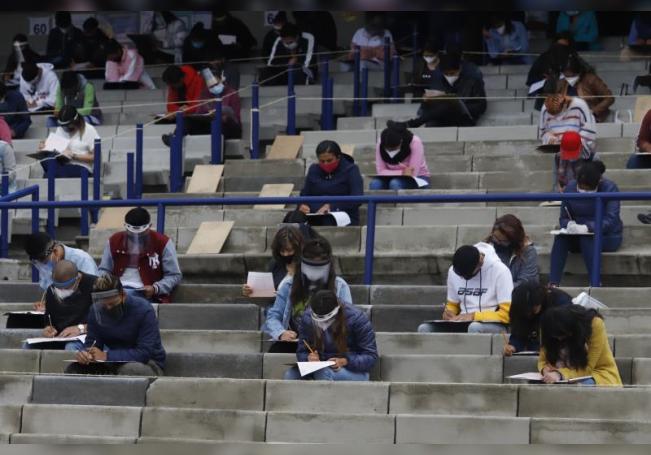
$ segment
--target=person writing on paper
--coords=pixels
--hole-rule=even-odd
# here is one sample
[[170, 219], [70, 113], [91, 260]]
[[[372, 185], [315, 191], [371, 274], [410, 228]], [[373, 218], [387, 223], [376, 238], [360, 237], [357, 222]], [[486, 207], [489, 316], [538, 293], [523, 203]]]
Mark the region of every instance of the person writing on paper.
[[8, 125], [11, 139], [19, 139], [23, 138], [27, 130], [32, 123], [24, 97], [19, 90], [8, 90], [6, 85], [0, 81], [0, 113]]
[[389, 52], [391, 57], [396, 54], [395, 44], [391, 32], [385, 28], [385, 22], [381, 13], [375, 12], [367, 12], [365, 15], [365, 26], [357, 30], [353, 36], [351, 42], [350, 51], [345, 61], [341, 63], [341, 67], [342, 71], [354, 71], [354, 50], [358, 48], [360, 52], [361, 68], [367, 68], [371, 71], [382, 71], [384, 67], [385, 40], [389, 40]]
[[[448, 271], [447, 286], [447, 300], [442, 317], [443, 320], [456, 321], [472, 321], [468, 328], [468, 333], [498, 333], [505, 332], [509, 323], [509, 311], [513, 286], [513, 281], [508, 267], [502, 263], [492, 246], [486, 243], [479, 243], [473, 246], [469, 245], [462, 246], [455, 252], [452, 265]], [[434, 324], [424, 323], [418, 327], [418, 332], [425, 333], [436, 331]]]
[[141, 55], [139, 55], [136, 49], [129, 49], [118, 43], [115, 39], [111, 39], [105, 45], [106, 56], [105, 75], [106, 84], [105, 89], [109, 88], [111, 89], [116, 88], [120, 89], [145, 87], [151, 89], [155, 88], [153, 81], [144, 68], [144, 61]]
[[510, 269], [513, 281], [515, 287], [525, 283], [530, 283], [537, 284], [539, 281], [539, 275], [537, 250], [526, 234], [523, 226], [520, 220], [513, 215], [508, 214], [496, 219], [494, 224], [491, 233], [485, 242], [492, 245], [501, 261]]
[[107, 374], [131, 376], [162, 376], [165, 367], [166, 353], [162, 345], [158, 321], [155, 310], [148, 301], [138, 296], [126, 293], [117, 277], [110, 275], [103, 275], [96, 280], [92, 294], [92, 306], [88, 316], [88, 330], [84, 347], [87, 349], [77, 352], [75, 359], [77, 363], [70, 364], [65, 372], [69, 374]]
[[626, 169], [651, 169], [651, 109], [645, 115], [642, 120], [636, 141], [636, 150], [629, 158], [626, 165]]
[[613, 386], [623, 386], [622, 381], [613, 355], [609, 345], [605, 324], [602, 316], [595, 310], [586, 308], [576, 305], [567, 305], [553, 308], [545, 312], [541, 319], [541, 330], [542, 340], [540, 354], [538, 361], [538, 369], [543, 376], [543, 382], [551, 384], [559, 381], [585, 377], [590, 377], [577, 382], [582, 385]]
[[64, 105], [70, 105], [75, 107], [86, 123], [94, 126], [101, 125], [103, 120], [103, 116], [96, 97], [95, 86], [84, 77], [84, 76], [73, 71], [66, 71], [61, 74], [60, 89], [57, 91], [54, 116], [56, 117]]
[[213, 17], [211, 29], [211, 40], [222, 44], [227, 58], [232, 59], [244, 59], [250, 56], [252, 48], [257, 45], [257, 41], [249, 29], [243, 21], [233, 16], [229, 11], [222, 7], [213, 10]]
[[[9, 192], [12, 193], [16, 191], [16, 175], [15, 171], [16, 165], [16, 159], [15, 152], [11, 144], [11, 137], [7, 138], [0, 138], [0, 175], [8, 174], [9, 178]], [[1, 116], [0, 118], [0, 129], [4, 121]]]
[[[556, 286], [560, 284], [567, 257], [569, 252], [581, 253], [589, 276], [591, 276], [593, 262], [594, 240], [593, 235], [596, 221], [595, 216], [595, 201], [588, 199], [577, 199], [562, 202], [560, 214], [560, 227], [566, 229], [568, 235], [556, 235], [551, 253], [551, 260], [549, 280], [550, 284]], [[602, 162], [598, 161], [584, 163], [578, 171], [577, 180], [570, 182], [564, 193], [608, 193], [619, 192], [617, 185], [612, 181], [603, 177], [606, 167]], [[607, 252], [617, 251], [621, 245], [623, 238], [623, 225], [620, 215], [620, 200], [607, 200], [605, 204], [602, 223], [602, 251]]]
[[[297, 266], [300, 261], [300, 253], [302, 250], [304, 242], [304, 237], [299, 228], [292, 226], [282, 226], [275, 235], [271, 243], [272, 257], [267, 270], [272, 273], [274, 285], [274, 289], [278, 289], [283, 280], [288, 276], [294, 276]], [[243, 297], [249, 297], [253, 293], [253, 289], [245, 283], [242, 290]]]
[[[64, 166], [57, 166], [56, 178], [77, 178], [81, 176], [81, 167], [86, 168], [90, 177], [93, 175], [94, 155], [95, 141], [101, 138], [93, 125], [86, 123], [83, 116], [79, 114], [76, 108], [71, 105], [64, 105], [59, 112], [57, 118], [58, 127], [53, 134], [59, 139], [68, 144], [64, 150], [55, 150], [71, 160]], [[51, 162], [50, 160], [43, 160], [41, 164], [47, 176], [47, 169]], [[46, 151], [48, 147], [48, 142], [41, 142], [39, 145], [39, 151]]]
[[[267, 62], [267, 66], [271, 71], [262, 78], [266, 79], [271, 77], [273, 72], [281, 72], [290, 67], [300, 67], [301, 71], [294, 71], [294, 82], [297, 84], [311, 84], [315, 79], [316, 71], [316, 66], [312, 64], [315, 41], [314, 37], [311, 33], [301, 32], [295, 24], [291, 23], [286, 23], [280, 31], [279, 37], [275, 41]], [[286, 84], [287, 76], [281, 78], [277, 78], [275, 84]]]
[[20, 91], [26, 102], [29, 112], [34, 113], [40, 111], [47, 111], [54, 108], [56, 100], [56, 93], [59, 88], [59, 81], [53, 70], [53, 65], [48, 63], [36, 63], [31, 61], [27, 61], [22, 64], [22, 70], [20, 84]]
[[508, 344], [506, 344], [503, 351], [505, 356], [510, 356], [517, 352], [528, 351], [538, 352], [540, 348], [540, 323], [542, 315], [547, 311], [554, 308], [573, 304], [571, 296], [558, 288], [548, 287], [538, 283], [525, 282], [513, 290], [509, 314], [510, 318], [510, 327], [511, 333]]
[[55, 14], [55, 27], [51, 29], [48, 35], [46, 55], [48, 60], [54, 65], [56, 69], [61, 69], [70, 66], [72, 47], [83, 40], [83, 34], [81, 30], [73, 25], [71, 15], [69, 11], [57, 11]]
[[[380, 140], [376, 147], [376, 169], [378, 176], [373, 178], [369, 185], [369, 190], [384, 190], [389, 189], [393, 190], [429, 188], [430, 180], [430, 172], [426, 162], [423, 143], [420, 138], [407, 129], [400, 125], [393, 125], [382, 131]], [[420, 179], [420, 183], [414, 179]]]
[[214, 61], [212, 64], [202, 70], [201, 72], [211, 96], [222, 100], [222, 134], [225, 139], [239, 139], [242, 135], [242, 129], [240, 112], [241, 110], [241, 100], [235, 85], [232, 84], [233, 80], [230, 79], [230, 75], [235, 74], [239, 82], [239, 75], [234, 71], [229, 71], [226, 62]]
[[[336, 276], [333, 263], [332, 248], [326, 239], [319, 237], [306, 242], [301, 253], [301, 260], [296, 265], [295, 274], [285, 278], [277, 290], [275, 302], [267, 313], [267, 318], [261, 329], [274, 340], [282, 342], [293, 342], [297, 341], [301, 318], [307, 307], [310, 297], [319, 290], [326, 289], [333, 291], [341, 303], [353, 304], [350, 289], [343, 278]], [[296, 346], [293, 344], [289, 346], [276, 343], [271, 347], [270, 352], [295, 352]]]
[[20, 84], [22, 68], [23, 63], [27, 61], [36, 62], [41, 62], [45, 58], [31, 48], [26, 35], [22, 34], [17, 34], [13, 37], [11, 49], [8, 53], [8, 57], [4, 71], [3, 81], [12, 86], [17, 86]]
[[[52, 276], [54, 267], [59, 261], [66, 260], [73, 263], [79, 272], [89, 275], [97, 276], [99, 272], [97, 265], [92, 257], [84, 250], [69, 247], [52, 239], [48, 234], [40, 232], [28, 235], [25, 241], [24, 249], [29, 258], [31, 265], [37, 269], [39, 273], [39, 286], [44, 292], [52, 285], [53, 281]], [[43, 302], [38, 302], [35, 306], [35, 310], [40, 311], [44, 310], [44, 306]]]
[[556, 33], [567, 32], [571, 34], [576, 44], [576, 49], [582, 51], [588, 50], [595, 51], [601, 50], [601, 46], [599, 42], [599, 30], [596, 15], [594, 11], [573, 11], [561, 11], [556, 23]]
[[520, 22], [511, 20], [507, 15], [494, 15], [490, 20], [489, 28], [483, 30], [484, 41], [492, 64], [525, 64], [529, 63], [529, 57], [521, 54], [527, 54], [529, 47], [527, 30], [524, 24]]
[[[45, 318], [48, 324], [43, 330], [42, 337], [47, 338], [66, 338], [79, 336], [85, 334], [87, 330], [87, 320], [89, 311], [92, 305], [91, 293], [97, 277], [79, 271], [74, 263], [66, 260], [61, 260], [54, 267], [52, 277], [53, 283], [47, 290], [45, 297]], [[68, 351], [77, 351], [83, 348], [83, 343], [77, 339], [57, 346]], [[40, 344], [30, 345], [26, 343], [22, 347], [26, 349], [40, 348]]]
[[[318, 162], [310, 166], [300, 196], [356, 196], [363, 195], [363, 180], [359, 169], [351, 156], [342, 153], [340, 146], [335, 141], [325, 140], [318, 144], [316, 151]], [[350, 225], [359, 225], [359, 203], [339, 203], [313, 204], [301, 204], [297, 209], [306, 214], [312, 213], [323, 214], [340, 211], [346, 212], [350, 218]], [[332, 225], [336, 225], [334, 220], [327, 220]]]
[[151, 302], [162, 303], [171, 303], [171, 293], [182, 280], [182, 275], [179, 265], [174, 243], [170, 238], [163, 234], [151, 230], [151, 220], [149, 212], [141, 207], [132, 209], [126, 214], [124, 222], [125, 230], [114, 234], [108, 240], [103, 253], [99, 269], [102, 274], [110, 274], [118, 276], [126, 292], [130, 294], [135, 293]]
[[322, 369], [302, 378], [297, 367], [293, 367], [285, 373], [284, 379], [288, 380], [309, 379], [328, 381], [369, 381], [370, 372], [378, 359], [378, 353], [374, 331], [369, 319], [363, 311], [350, 304], [339, 302], [335, 293], [330, 290], [320, 290], [310, 298], [309, 308], [304, 313], [300, 322], [299, 339], [296, 355], [298, 362], [315, 362], [326, 361], [335, 362], [332, 366]]

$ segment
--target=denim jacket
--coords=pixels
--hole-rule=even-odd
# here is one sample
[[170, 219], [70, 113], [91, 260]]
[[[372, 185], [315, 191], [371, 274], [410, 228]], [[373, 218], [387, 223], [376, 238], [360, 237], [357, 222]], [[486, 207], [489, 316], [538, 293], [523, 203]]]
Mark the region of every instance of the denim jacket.
[[[270, 335], [272, 339], [278, 340], [283, 332], [288, 330], [292, 314], [292, 308], [290, 300], [290, 295], [293, 281], [293, 277], [286, 277], [278, 288], [275, 301], [272, 307], [268, 309], [266, 321], [260, 329], [264, 332]], [[353, 305], [350, 288], [347, 283], [341, 277], [336, 277], [335, 282], [335, 292], [339, 301], [343, 303]]]

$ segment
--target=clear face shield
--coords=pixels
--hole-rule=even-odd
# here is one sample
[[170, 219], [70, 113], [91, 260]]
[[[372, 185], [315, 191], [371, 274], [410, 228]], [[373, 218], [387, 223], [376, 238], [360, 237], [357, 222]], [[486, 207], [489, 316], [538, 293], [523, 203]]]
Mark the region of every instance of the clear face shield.
[[105, 291], [91, 293], [93, 305], [92, 306], [97, 322], [101, 326], [111, 326], [121, 320], [124, 315], [124, 309], [122, 293], [116, 289]]
[[78, 274], [66, 281], [54, 281], [52, 285], [52, 290], [57, 299], [61, 302], [70, 297], [77, 291], [79, 276]]
[[127, 233], [127, 249], [130, 255], [135, 256], [139, 256], [142, 251], [144, 251], [148, 237], [148, 233], [151, 226], [151, 223], [141, 226], [135, 226], [125, 223], [124, 227]]
[[331, 264], [329, 260], [323, 261], [315, 261], [304, 259], [301, 260], [301, 273], [304, 281], [310, 293], [316, 292], [317, 290], [324, 289], [327, 285], [330, 273]]

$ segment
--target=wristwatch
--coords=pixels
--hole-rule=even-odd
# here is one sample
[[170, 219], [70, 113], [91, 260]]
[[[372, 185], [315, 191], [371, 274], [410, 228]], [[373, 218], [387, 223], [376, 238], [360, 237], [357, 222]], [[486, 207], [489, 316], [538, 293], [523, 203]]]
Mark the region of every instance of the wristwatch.
[[85, 332], [85, 325], [83, 324], [78, 324], [77, 326], [78, 330], [79, 328], [80, 334], [84, 334]]

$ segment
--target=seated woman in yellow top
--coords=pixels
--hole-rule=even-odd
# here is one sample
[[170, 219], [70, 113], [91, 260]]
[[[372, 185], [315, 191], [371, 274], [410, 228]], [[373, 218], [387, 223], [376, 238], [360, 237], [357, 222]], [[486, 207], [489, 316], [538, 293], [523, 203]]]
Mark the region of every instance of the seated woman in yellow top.
[[622, 381], [614, 357], [609, 346], [604, 322], [602, 317], [596, 310], [588, 310], [578, 305], [570, 305], [553, 308], [543, 314], [541, 325], [541, 332], [542, 340], [538, 366], [545, 383], [552, 383], [563, 380], [585, 377], [590, 377], [577, 382], [583, 385], [614, 386], [622, 386]]

